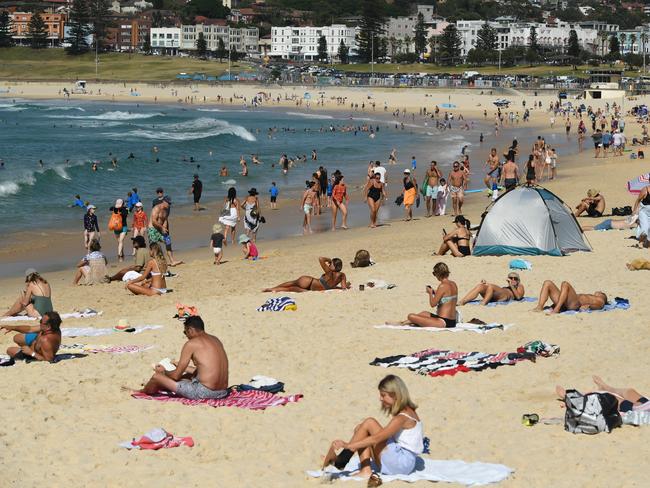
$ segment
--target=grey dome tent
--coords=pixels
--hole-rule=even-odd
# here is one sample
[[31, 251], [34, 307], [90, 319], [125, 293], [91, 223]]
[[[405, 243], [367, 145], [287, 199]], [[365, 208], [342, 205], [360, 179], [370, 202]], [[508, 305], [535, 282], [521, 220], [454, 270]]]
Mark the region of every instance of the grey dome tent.
[[500, 196], [487, 210], [482, 219], [474, 244], [473, 255], [544, 255], [561, 256], [574, 251], [592, 251], [577, 221], [571, 211], [561, 199], [547, 189], [537, 186], [520, 186]]

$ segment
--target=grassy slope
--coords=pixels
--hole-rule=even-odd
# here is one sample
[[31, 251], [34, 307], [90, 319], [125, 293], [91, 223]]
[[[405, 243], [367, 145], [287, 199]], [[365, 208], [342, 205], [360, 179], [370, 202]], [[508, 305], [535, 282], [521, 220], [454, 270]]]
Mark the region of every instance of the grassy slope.
[[[95, 79], [95, 62], [94, 53], [89, 53], [79, 56], [69, 56], [61, 49], [49, 49], [37, 50], [13, 47], [0, 50], [0, 78], [16, 80], [56, 80]], [[227, 70], [227, 63], [220, 63], [216, 61], [205, 61], [188, 58], [157, 56], [132, 55], [116, 53], [100, 54], [99, 71], [99, 80], [123, 80], [162, 81], [173, 80], [178, 73], [183, 72], [191, 73], [201, 72], [211, 75], [219, 75]], [[242, 67], [233, 62], [233, 69], [240, 71]]]

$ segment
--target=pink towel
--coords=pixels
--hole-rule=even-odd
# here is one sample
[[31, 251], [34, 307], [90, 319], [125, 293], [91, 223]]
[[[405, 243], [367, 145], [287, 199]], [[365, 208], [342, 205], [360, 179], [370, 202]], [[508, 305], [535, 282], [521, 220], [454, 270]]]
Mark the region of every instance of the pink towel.
[[222, 407], [226, 406], [257, 410], [265, 409], [271, 407], [284, 405], [291, 403], [298, 402], [304, 395], [298, 394], [286, 396], [282, 396], [262, 391], [254, 390], [247, 391], [232, 391], [226, 398], [220, 399], [212, 399], [194, 400], [181, 397], [168, 393], [162, 393], [152, 396], [139, 392], [132, 394], [133, 398], [169, 402], [178, 402], [183, 404], [192, 406], [197, 405], [206, 405], [214, 407]]

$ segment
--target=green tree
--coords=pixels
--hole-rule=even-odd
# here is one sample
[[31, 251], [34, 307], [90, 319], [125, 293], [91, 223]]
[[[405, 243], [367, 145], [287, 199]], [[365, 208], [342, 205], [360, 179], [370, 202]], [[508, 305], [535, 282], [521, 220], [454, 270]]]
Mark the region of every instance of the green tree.
[[404, 40], [404, 44], [405, 48], [404, 52], [407, 54], [411, 53], [410, 52], [410, 48], [413, 41], [413, 40], [409, 35], [405, 35]]
[[226, 51], [225, 44], [222, 37], [219, 37], [216, 51], [216, 55], [221, 63], [222, 59], [226, 56]]
[[368, 62], [379, 57], [380, 44], [379, 40], [384, 31], [385, 18], [384, 9], [384, 2], [379, 0], [362, 0], [362, 12], [360, 24], [360, 31], [358, 37], [358, 44], [359, 56], [363, 62]]
[[342, 64], [347, 64], [349, 61], [349, 49], [344, 42], [342, 38], [339, 45], [338, 52], [339, 62]]
[[539, 47], [537, 35], [536, 28], [533, 24], [530, 29], [529, 38], [529, 49], [534, 52], [538, 54], [540, 50]]
[[466, 62], [473, 66], [482, 66], [488, 57], [486, 52], [479, 48], [472, 48], [467, 54]]
[[415, 48], [415, 53], [419, 56], [423, 54], [426, 50], [426, 45], [427, 41], [426, 36], [426, 31], [423, 14], [419, 11], [415, 28], [414, 40]]
[[109, 21], [109, 5], [108, 0], [87, 0], [88, 10], [88, 24], [92, 25], [90, 32], [94, 35], [95, 43], [97, 43], [97, 48], [101, 50], [105, 40], [107, 28]]
[[497, 48], [497, 34], [496, 30], [486, 22], [482, 26], [477, 33], [477, 38], [476, 47], [478, 50], [490, 53]]
[[320, 62], [328, 62], [328, 49], [326, 37], [323, 35], [321, 35], [318, 40], [317, 53], [319, 63]]
[[11, 29], [9, 13], [6, 11], [2, 11], [0, 14], [0, 47], [11, 47], [13, 44], [12, 31]]
[[451, 65], [460, 57], [461, 51], [461, 45], [462, 41], [455, 24], [449, 24], [443, 31], [440, 37], [440, 57], [443, 64]]
[[430, 52], [429, 57], [429, 62], [434, 63], [436, 62], [437, 57], [438, 37], [434, 35], [431, 35], [428, 39], [428, 43]]
[[573, 58], [578, 58], [580, 54], [580, 46], [578, 38], [577, 33], [574, 29], [571, 29], [569, 33], [568, 45], [567, 50], [567, 54]]
[[615, 60], [620, 58], [620, 43], [618, 38], [616, 34], [614, 34], [610, 37], [609, 42], [609, 56], [610, 58]]
[[145, 52], [143, 53], [150, 54], [151, 52], [151, 46], [150, 35], [149, 33], [145, 36], [142, 49]]
[[46, 25], [42, 17], [39, 12], [35, 12], [32, 16], [28, 25], [28, 34], [30, 39], [30, 43], [32, 48], [38, 49], [46, 47], [47, 41], [47, 34]]
[[65, 49], [67, 54], [74, 55], [82, 54], [88, 50], [88, 44], [86, 39], [88, 32], [87, 24], [89, 17], [87, 4], [85, 0], [74, 0], [70, 11], [68, 24], [69, 26], [68, 36], [65, 40], [71, 45]]
[[197, 55], [201, 58], [205, 58], [207, 53], [207, 42], [204, 36], [203, 32], [199, 32], [197, 37], [196, 42]]

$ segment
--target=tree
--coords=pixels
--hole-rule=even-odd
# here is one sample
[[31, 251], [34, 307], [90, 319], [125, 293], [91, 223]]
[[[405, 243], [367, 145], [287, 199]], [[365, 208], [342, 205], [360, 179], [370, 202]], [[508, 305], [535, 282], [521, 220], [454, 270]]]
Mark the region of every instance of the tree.
[[620, 51], [621, 54], [625, 54], [627, 49], [626, 50], [627, 36], [625, 33], [621, 33], [619, 37], [619, 41]]
[[97, 45], [98, 50], [100, 51], [106, 36], [106, 29], [108, 24], [109, 12], [109, 5], [108, 0], [87, 0], [88, 10], [88, 23], [93, 27], [89, 30], [94, 36], [94, 40]]
[[411, 37], [409, 35], [405, 35], [404, 40], [405, 49], [405, 53], [408, 54], [410, 53], [410, 48], [413, 41]]
[[147, 34], [144, 39], [142, 50], [145, 52], [143, 53], [150, 54], [151, 52], [151, 47], [150, 34]]
[[568, 46], [567, 50], [567, 54], [573, 58], [578, 58], [580, 54], [580, 46], [578, 38], [577, 33], [574, 29], [571, 29], [569, 33]]
[[200, 58], [204, 58], [206, 57], [207, 49], [207, 42], [204, 36], [203, 32], [199, 32], [197, 37], [196, 44], [197, 54]]
[[162, 0], [152, 0], [153, 8], [157, 10], [163, 9], [164, 5], [164, 1]]
[[467, 54], [466, 62], [471, 65], [476, 66], [482, 66], [488, 57], [486, 52], [479, 48], [472, 48]]
[[219, 59], [220, 63], [222, 60], [226, 55], [226, 51], [225, 44], [222, 37], [219, 37], [217, 46], [216, 55]]
[[32, 16], [29, 22], [28, 27], [28, 34], [30, 39], [30, 43], [32, 48], [38, 49], [46, 47], [47, 41], [47, 34], [46, 25], [42, 17], [39, 12], [35, 12]]
[[426, 50], [426, 31], [424, 21], [424, 17], [421, 11], [420, 13], [419, 11], [415, 28], [414, 40], [415, 46], [415, 53], [419, 56], [423, 54]]
[[0, 47], [10, 47], [13, 45], [13, 41], [9, 15], [7, 11], [2, 11], [4, 12], [0, 12]]
[[536, 28], [533, 24], [530, 29], [529, 38], [529, 49], [535, 53], [539, 53], [539, 46], [537, 36]]
[[380, 47], [379, 39], [384, 30], [385, 19], [384, 8], [384, 2], [379, 0], [362, 0], [362, 13], [358, 38], [358, 43], [359, 57], [365, 62], [370, 62], [373, 58], [377, 60]]
[[349, 61], [349, 49], [344, 42], [342, 38], [338, 49], [338, 54], [339, 60], [341, 64], [347, 64]]
[[438, 37], [434, 35], [432, 35], [428, 38], [429, 50], [430, 48], [429, 62], [434, 63], [436, 62], [436, 54], [438, 42]]
[[390, 54], [391, 58], [394, 58], [396, 54], [397, 44], [397, 40], [395, 36], [394, 35], [389, 38]]
[[610, 37], [609, 42], [609, 57], [612, 59], [619, 59], [620, 57], [620, 43], [618, 38], [616, 34], [614, 34]]
[[321, 35], [318, 40], [317, 53], [319, 63], [320, 62], [328, 62], [328, 49], [326, 37], [323, 35]]
[[598, 38], [600, 42], [600, 54], [601, 56], [605, 56], [605, 46], [607, 42], [609, 36], [607, 32], [605, 31], [599, 31], [597, 35]]
[[453, 64], [456, 59], [461, 55], [461, 45], [462, 41], [455, 24], [448, 24], [443, 31], [442, 35], [440, 37], [440, 43], [441, 59], [444, 64]]
[[69, 16], [69, 20], [68, 24], [70, 28], [67, 36], [65, 40], [70, 44], [66, 49], [67, 54], [74, 55], [82, 54], [88, 50], [88, 44], [86, 38], [88, 34], [87, 22], [89, 17], [87, 4], [85, 0], [74, 0], [72, 6]]
[[497, 49], [497, 43], [498, 39], [496, 30], [492, 27], [486, 22], [482, 26], [477, 33], [477, 37], [476, 48], [481, 51], [486, 51], [484, 52], [490, 53], [496, 49]]

